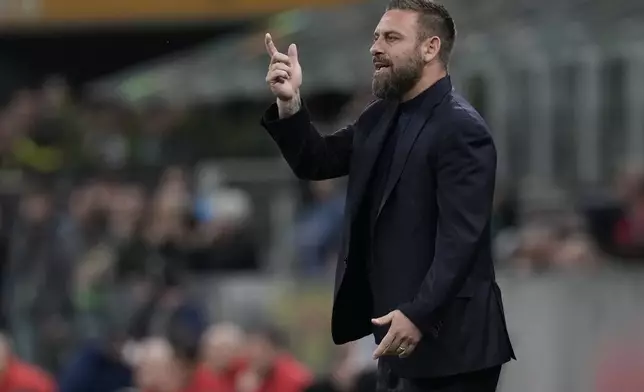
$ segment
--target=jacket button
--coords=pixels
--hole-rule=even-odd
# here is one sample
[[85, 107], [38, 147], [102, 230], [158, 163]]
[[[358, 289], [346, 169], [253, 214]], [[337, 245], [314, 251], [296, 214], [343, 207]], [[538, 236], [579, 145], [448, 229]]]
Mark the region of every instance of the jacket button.
[[345, 266], [347, 266], [348, 262], [348, 257], [345, 257], [343, 261]]

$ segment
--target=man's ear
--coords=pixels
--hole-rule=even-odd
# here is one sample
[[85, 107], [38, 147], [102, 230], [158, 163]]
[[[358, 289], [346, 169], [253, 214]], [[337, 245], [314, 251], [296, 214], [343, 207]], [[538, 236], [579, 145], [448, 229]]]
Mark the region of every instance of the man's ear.
[[441, 39], [437, 36], [432, 36], [424, 41], [422, 47], [422, 56], [425, 63], [428, 63], [439, 57], [438, 56], [441, 48]]

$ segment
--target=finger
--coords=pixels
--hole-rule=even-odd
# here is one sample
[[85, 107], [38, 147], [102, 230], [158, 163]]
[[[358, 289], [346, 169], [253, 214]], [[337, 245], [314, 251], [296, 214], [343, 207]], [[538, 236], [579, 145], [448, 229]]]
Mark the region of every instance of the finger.
[[374, 359], [376, 359], [384, 355], [391, 345], [391, 344], [396, 338], [396, 336], [390, 332], [385, 335], [385, 336], [379, 345], [376, 349], [373, 354]]
[[412, 343], [408, 338], [403, 335], [399, 340], [398, 342], [393, 342], [392, 347], [396, 348], [396, 355], [399, 356], [403, 353], [406, 352], [411, 345]]
[[399, 351], [401, 347], [406, 347], [406, 345], [405, 345], [402, 337], [396, 334], [396, 338], [392, 341], [389, 347], [387, 354], [394, 355], [399, 355], [400, 351]]
[[292, 73], [292, 68], [289, 66], [283, 63], [276, 63], [271, 65], [271, 71], [279, 70], [287, 72], [288, 75], [290, 76]]
[[298, 64], [299, 63], [297, 47], [295, 44], [291, 44], [288, 49], [288, 56], [294, 64]]
[[265, 37], [265, 44], [268, 55], [272, 57], [278, 52], [274, 44], [271, 36], [268, 32]]
[[281, 70], [276, 70], [270, 72], [267, 77], [267, 82], [272, 83], [281, 83], [285, 80], [289, 79], [290, 78], [289, 74], [285, 71]]
[[292, 65], [292, 61], [289, 56], [279, 52], [277, 52], [272, 56], [271, 60], [271, 64], [282, 63], [287, 65], [290, 66]]
[[409, 344], [406, 348], [404, 352], [399, 355], [400, 358], [404, 358], [408, 357], [412, 354], [416, 347], [414, 344]]
[[376, 319], [372, 319], [372, 323], [376, 325], [381, 326], [390, 324], [393, 319], [393, 313], [390, 313], [386, 315]]

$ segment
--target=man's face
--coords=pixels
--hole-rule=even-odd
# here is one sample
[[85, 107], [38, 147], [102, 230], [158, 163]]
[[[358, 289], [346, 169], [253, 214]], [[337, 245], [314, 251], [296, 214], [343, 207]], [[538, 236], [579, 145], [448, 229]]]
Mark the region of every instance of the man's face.
[[399, 99], [412, 88], [421, 79], [425, 62], [422, 57], [418, 28], [418, 16], [415, 12], [400, 10], [390, 10], [383, 15], [374, 33], [374, 42], [370, 51], [372, 55], [375, 69], [372, 84], [372, 91], [376, 97], [384, 99]]
[[242, 333], [238, 328], [232, 325], [226, 325], [222, 324], [211, 329], [208, 333], [204, 342], [204, 361], [212, 371], [220, 371], [229, 367], [240, 354], [243, 348], [242, 343], [244, 340]]
[[251, 364], [251, 367], [258, 369], [266, 369], [270, 366], [276, 354], [276, 350], [268, 340], [268, 339], [259, 334], [250, 334], [246, 340], [246, 352], [248, 359]]

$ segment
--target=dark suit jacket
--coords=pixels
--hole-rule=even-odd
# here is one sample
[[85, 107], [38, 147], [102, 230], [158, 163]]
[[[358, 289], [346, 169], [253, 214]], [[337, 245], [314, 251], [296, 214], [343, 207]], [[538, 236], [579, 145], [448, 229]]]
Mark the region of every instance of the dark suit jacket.
[[[368, 227], [356, 217], [370, 173], [379, 154], [388, 127], [395, 115], [398, 104], [382, 100], [371, 103], [354, 123], [328, 136], [322, 137], [312, 125], [306, 107], [287, 119], [279, 119], [276, 104], [269, 108], [262, 121], [295, 174], [302, 179], [319, 180], [349, 175], [343, 245], [336, 273], [332, 326], [333, 341], [342, 344], [374, 333], [377, 343], [383, 338], [387, 328], [374, 328], [371, 323], [372, 313], [372, 294], [365, 266], [372, 262], [378, 272], [371, 279], [390, 310], [399, 309], [422, 331], [423, 337], [415, 352], [407, 358], [388, 357], [384, 359], [399, 376], [411, 378], [453, 375], [499, 365], [514, 357], [505, 322], [500, 290], [496, 283], [491, 253], [490, 227], [496, 168], [496, 151], [486, 123], [465, 100], [453, 92], [450, 78], [446, 77], [430, 87], [418, 112], [398, 141], [375, 226]], [[365, 260], [358, 230], [371, 230], [373, 260]]]

